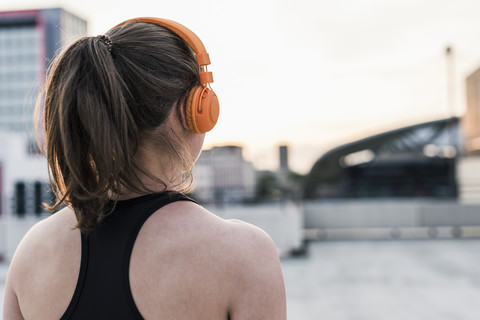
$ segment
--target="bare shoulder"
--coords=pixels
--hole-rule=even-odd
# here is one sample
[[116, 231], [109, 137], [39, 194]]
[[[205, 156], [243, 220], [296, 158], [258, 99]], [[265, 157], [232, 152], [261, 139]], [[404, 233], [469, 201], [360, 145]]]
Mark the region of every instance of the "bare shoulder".
[[12, 265], [19, 268], [23, 266], [28, 267], [28, 261], [35, 261], [37, 264], [48, 257], [52, 252], [59, 253], [68, 252], [72, 243], [78, 241], [79, 231], [75, 229], [76, 223], [76, 219], [73, 211], [69, 208], [65, 208], [60, 211], [37, 223], [26, 233], [19, 245], [12, 261]]
[[[221, 225], [220, 230], [222, 230], [221, 235], [223, 235], [221, 243], [226, 255], [230, 255], [232, 260], [236, 263], [231, 267], [238, 269], [240, 273], [247, 272], [246, 276], [251, 276], [253, 271], [258, 273], [262, 272], [262, 268], [267, 269], [271, 267], [276, 267], [279, 263], [279, 258], [277, 249], [271, 237], [263, 230], [258, 227], [240, 220], [233, 219], [227, 220], [221, 219]], [[218, 242], [218, 239], [212, 239], [213, 242]]]
[[255, 256], [259, 254], [263, 255], [268, 252], [278, 258], [278, 253], [275, 244], [266, 232], [258, 227], [240, 220], [231, 219], [229, 220], [224, 220], [231, 235], [229, 239], [234, 244], [238, 246], [241, 251], [245, 251], [247, 254]]
[[282, 272], [277, 249], [269, 235], [259, 228], [250, 224], [236, 220], [228, 220], [231, 237], [229, 240], [232, 244], [235, 263], [231, 266], [235, 271], [234, 282], [235, 286], [233, 299], [231, 309], [232, 319], [286, 319], [286, 301], [285, 290]]
[[[192, 257], [198, 257], [193, 265], [202, 267], [196, 270], [211, 270], [216, 277], [209, 282], [218, 281], [222, 287], [222, 298], [227, 297], [228, 309], [232, 319], [286, 319], [286, 299], [282, 271], [277, 249], [269, 235], [261, 229], [251, 224], [237, 220], [226, 220], [219, 217], [202, 207], [188, 202], [179, 202], [173, 204], [168, 213], [175, 221], [173, 229], [178, 231], [173, 237], [187, 253], [188, 260]], [[202, 277], [208, 277], [205, 273]], [[158, 214], [157, 218], [163, 216]]]
[[[66, 208], [34, 225], [25, 235], [17, 248], [9, 268], [6, 285], [6, 305], [8, 299], [16, 302], [24, 317], [29, 318], [40, 309], [45, 316], [57, 316], [56, 307], [61, 311], [69, 297], [69, 293], [75, 285], [79, 267], [81, 247], [79, 230], [75, 229], [76, 221], [75, 215], [71, 209]], [[68, 293], [59, 299], [56, 295], [63, 294], [64, 290]], [[50, 301], [57, 301], [53, 305]], [[55, 295], [56, 300], [52, 299]]]

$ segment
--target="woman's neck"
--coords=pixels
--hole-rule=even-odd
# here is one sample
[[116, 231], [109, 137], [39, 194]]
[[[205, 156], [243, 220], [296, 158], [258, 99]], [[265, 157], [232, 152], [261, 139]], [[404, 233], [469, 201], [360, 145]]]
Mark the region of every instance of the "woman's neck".
[[135, 156], [137, 165], [143, 172], [139, 173], [141, 184], [144, 190], [132, 190], [125, 186], [122, 186], [118, 194], [113, 195], [112, 199], [123, 200], [133, 198], [149, 193], [161, 192], [167, 190], [178, 191], [182, 190], [184, 186], [183, 179], [183, 171], [172, 161], [171, 157], [161, 152], [155, 147], [146, 145], [142, 145]]

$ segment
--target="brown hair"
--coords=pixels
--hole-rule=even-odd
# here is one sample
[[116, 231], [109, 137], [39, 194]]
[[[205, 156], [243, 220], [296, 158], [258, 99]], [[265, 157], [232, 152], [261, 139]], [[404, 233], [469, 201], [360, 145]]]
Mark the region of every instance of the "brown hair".
[[112, 43], [106, 42], [104, 37], [84, 37], [73, 43], [56, 58], [48, 74], [44, 98], [45, 151], [49, 166], [52, 187], [59, 200], [48, 209], [56, 211], [63, 203], [72, 206], [77, 217], [79, 229], [84, 233], [91, 231], [108, 213], [106, 206], [111, 194], [118, 194], [122, 187], [138, 193], [150, 192], [142, 183], [141, 177], [146, 176], [166, 186], [164, 182], [138, 166], [134, 159], [141, 139], [155, 139], [173, 160], [191, 167], [177, 140], [166, 129], [158, 132], [175, 105], [183, 102], [190, 89], [198, 84], [198, 69], [193, 52], [181, 38], [163, 27], [146, 23], [131, 23], [109, 30], [106, 34]]

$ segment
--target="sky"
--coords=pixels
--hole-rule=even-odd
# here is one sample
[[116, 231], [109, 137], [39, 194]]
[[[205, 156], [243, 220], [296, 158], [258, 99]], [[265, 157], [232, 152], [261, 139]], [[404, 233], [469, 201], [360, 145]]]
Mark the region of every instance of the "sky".
[[[218, 125], [206, 136], [205, 149], [217, 145], [243, 145], [246, 159], [253, 162], [256, 168], [275, 170], [278, 166], [278, 145], [288, 145], [290, 167], [300, 173], [308, 173], [314, 163], [323, 153], [336, 146], [388, 130], [454, 115], [461, 116], [465, 111], [465, 78], [480, 66], [480, 1], [476, 0], [266, 0], [205, 0], [201, 1], [185, 0], [162, 1], [140, 0], [131, 1], [119, 0], [0, 0], [0, 10], [9, 10], [54, 7], [61, 7], [88, 20], [88, 35], [99, 35], [123, 20], [139, 16], [155, 16], [178, 21], [192, 30], [200, 37], [210, 55], [215, 82], [212, 86], [220, 100], [221, 111]], [[448, 59], [445, 50], [451, 46], [452, 52]]]

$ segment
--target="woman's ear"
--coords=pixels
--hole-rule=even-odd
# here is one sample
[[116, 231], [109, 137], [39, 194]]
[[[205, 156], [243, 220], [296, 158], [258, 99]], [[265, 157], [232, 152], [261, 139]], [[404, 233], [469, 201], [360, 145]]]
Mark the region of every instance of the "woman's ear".
[[184, 129], [190, 130], [187, 123], [186, 116], [186, 99], [180, 99], [176, 104], [176, 108], [178, 113], [179, 111], [179, 115], [183, 128], [184, 126]]

